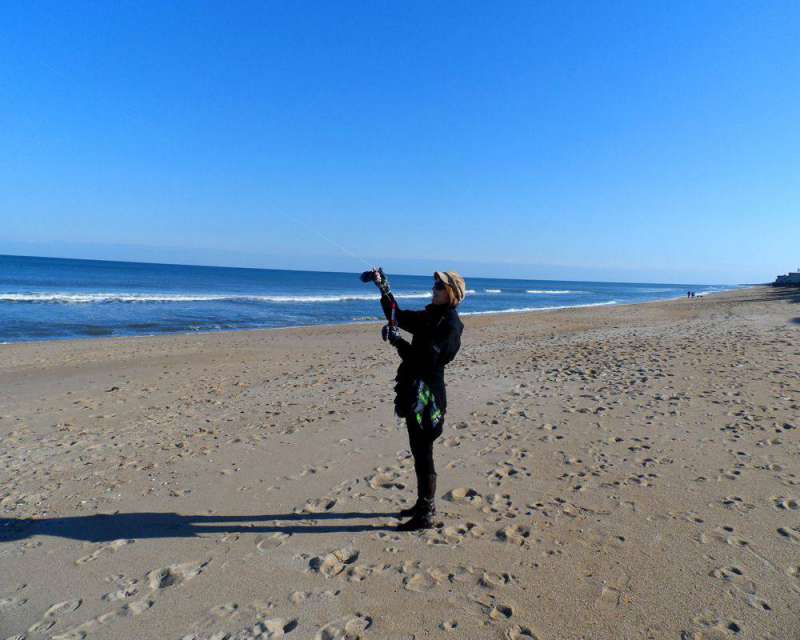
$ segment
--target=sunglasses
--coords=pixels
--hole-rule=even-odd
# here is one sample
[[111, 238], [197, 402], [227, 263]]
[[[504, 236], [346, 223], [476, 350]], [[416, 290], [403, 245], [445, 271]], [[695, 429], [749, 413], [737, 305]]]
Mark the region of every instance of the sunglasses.
[[447, 285], [443, 282], [440, 280], [436, 280], [433, 286], [434, 291], [435, 290], [442, 290], [446, 289]]

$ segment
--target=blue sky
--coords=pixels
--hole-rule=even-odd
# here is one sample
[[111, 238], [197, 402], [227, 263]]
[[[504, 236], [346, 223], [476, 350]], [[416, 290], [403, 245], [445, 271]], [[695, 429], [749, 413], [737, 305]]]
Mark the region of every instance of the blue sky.
[[457, 268], [469, 275], [722, 283], [762, 281], [800, 265], [800, 43], [800, 3], [718, 2], [471, 2], [7, 3], [0, 31], [0, 253], [356, 271], [375, 261], [396, 272], [426, 273], [435, 268]]

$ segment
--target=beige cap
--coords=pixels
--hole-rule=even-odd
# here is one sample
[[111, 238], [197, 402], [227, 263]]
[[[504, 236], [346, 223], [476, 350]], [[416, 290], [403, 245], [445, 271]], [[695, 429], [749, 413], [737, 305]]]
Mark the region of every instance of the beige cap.
[[452, 271], [443, 272], [438, 271], [434, 273], [434, 278], [442, 281], [452, 289], [456, 296], [458, 302], [461, 302], [465, 296], [465, 282], [462, 276], [458, 272]]

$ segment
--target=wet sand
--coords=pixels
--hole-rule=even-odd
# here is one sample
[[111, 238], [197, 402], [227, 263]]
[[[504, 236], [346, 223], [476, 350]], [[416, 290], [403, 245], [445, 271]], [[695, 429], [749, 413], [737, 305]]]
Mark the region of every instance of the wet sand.
[[439, 528], [422, 533], [396, 534], [392, 514], [413, 499], [413, 471], [405, 434], [391, 414], [395, 355], [371, 325], [0, 346], [0, 638], [173, 638], [177, 639], [312, 638], [700, 639], [800, 637], [800, 293], [754, 288], [702, 298], [628, 306], [467, 317], [463, 349], [447, 373], [450, 406], [444, 435], [437, 443]]

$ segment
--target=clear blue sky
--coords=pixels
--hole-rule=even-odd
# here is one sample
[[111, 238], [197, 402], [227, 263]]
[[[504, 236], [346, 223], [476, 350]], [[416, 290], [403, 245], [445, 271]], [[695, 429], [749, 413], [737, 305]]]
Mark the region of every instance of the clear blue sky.
[[470, 275], [695, 282], [759, 282], [800, 265], [800, 9], [799, 2], [367, 2], [6, 2], [0, 29], [0, 253], [359, 271], [363, 267], [318, 234], [396, 272], [427, 272], [434, 268], [457, 268]]

